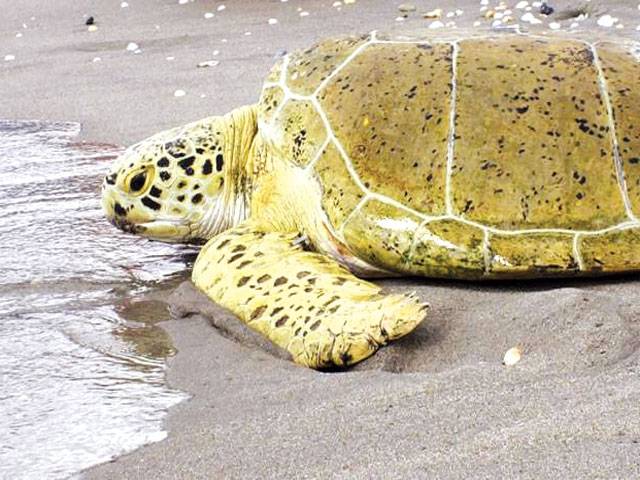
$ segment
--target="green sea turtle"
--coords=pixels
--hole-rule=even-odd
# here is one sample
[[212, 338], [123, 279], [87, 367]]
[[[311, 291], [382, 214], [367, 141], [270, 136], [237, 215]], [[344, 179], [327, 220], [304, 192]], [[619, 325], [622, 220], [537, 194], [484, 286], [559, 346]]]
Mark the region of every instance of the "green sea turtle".
[[350, 365], [369, 356], [380, 346], [413, 330], [423, 319], [427, 308], [413, 295], [383, 294], [378, 286], [358, 278], [409, 275], [466, 279], [557, 277], [604, 274], [640, 270], [640, 56], [635, 45], [515, 35], [449, 40], [418, 39], [400, 40], [375, 34], [332, 39], [284, 57], [267, 76], [259, 103], [156, 135], [128, 149], [116, 162], [103, 184], [103, 205], [109, 219], [122, 229], [154, 239], [175, 242], [206, 242], [193, 268], [194, 285], [291, 354], [295, 362], [315, 368]]

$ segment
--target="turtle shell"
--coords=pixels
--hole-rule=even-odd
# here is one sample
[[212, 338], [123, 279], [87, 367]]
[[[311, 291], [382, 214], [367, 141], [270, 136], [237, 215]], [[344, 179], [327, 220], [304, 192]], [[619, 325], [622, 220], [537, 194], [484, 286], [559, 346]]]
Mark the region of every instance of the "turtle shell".
[[640, 269], [640, 92], [640, 45], [506, 34], [454, 40], [413, 39], [401, 40], [373, 34], [367, 36], [330, 39], [284, 58], [271, 72], [264, 86], [259, 109], [259, 130], [276, 154], [315, 175], [323, 187], [322, 204], [334, 232], [360, 258], [381, 268], [414, 274], [468, 278], [592, 274]]

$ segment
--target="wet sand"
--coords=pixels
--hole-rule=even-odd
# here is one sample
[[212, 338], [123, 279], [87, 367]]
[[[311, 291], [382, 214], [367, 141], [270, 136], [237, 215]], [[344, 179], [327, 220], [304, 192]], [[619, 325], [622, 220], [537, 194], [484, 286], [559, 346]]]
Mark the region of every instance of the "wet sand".
[[[209, 303], [186, 283], [170, 297], [175, 319], [164, 324], [179, 351], [166, 374], [169, 385], [189, 392], [193, 398], [170, 410], [166, 423], [168, 438], [84, 473], [86, 478], [519, 478], [638, 478], [640, 474], [640, 284], [633, 277], [593, 281], [500, 283], [488, 285], [427, 280], [398, 280], [382, 282], [392, 291], [414, 290], [433, 306], [427, 321], [414, 333], [351, 371], [341, 373], [320, 373], [296, 367], [241, 326], [233, 317]], [[430, 23], [419, 15], [438, 6], [450, 11], [459, 6], [465, 13], [454, 19], [459, 27], [470, 27], [479, 17], [479, 2], [415, 2], [419, 10], [402, 23], [394, 20], [400, 13], [395, 2], [360, 0], [337, 11], [329, 1], [252, 2], [229, 0], [224, 11], [216, 11], [221, 2], [131, 1], [126, 9], [117, 2], [54, 2], [23, 0], [5, 11], [0, 21], [0, 83], [3, 87], [0, 118], [32, 118], [81, 121], [84, 141], [128, 144], [163, 129], [257, 100], [262, 79], [276, 56], [330, 34], [356, 31], [418, 29]], [[581, 24], [597, 34], [614, 34], [640, 40], [638, 2], [616, 2], [591, 6], [597, 15], [608, 13], [619, 18], [625, 29], [599, 29], [592, 17]], [[510, 369], [500, 363], [506, 350], [517, 345], [525, 351], [522, 360]], [[98, 31], [87, 32], [84, 15], [94, 15]], [[219, 59], [218, 66], [198, 69], [196, 63]], [[125, 51], [130, 41], [140, 45], [140, 54]], [[572, 2], [549, 2], [559, 10]], [[3, 61], [4, 55], [16, 55], [14, 61]], [[215, 12], [214, 18], [204, 19], [204, 12]], [[310, 13], [300, 18], [298, 7]], [[179, 88], [187, 95], [174, 97]]]

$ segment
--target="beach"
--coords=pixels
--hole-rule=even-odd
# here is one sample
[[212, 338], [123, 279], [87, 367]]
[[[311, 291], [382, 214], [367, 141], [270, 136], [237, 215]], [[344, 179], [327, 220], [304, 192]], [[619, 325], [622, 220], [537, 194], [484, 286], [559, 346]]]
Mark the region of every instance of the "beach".
[[[324, 373], [299, 367], [193, 288], [186, 280], [176, 289], [159, 287], [152, 298], [166, 301], [173, 320], [159, 324], [169, 333], [178, 354], [170, 359], [165, 381], [191, 397], [169, 410], [165, 423], [168, 437], [83, 472], [83, 479], [299, 478], [640, 478], [640, 282], [633, 276], [589, 280], [470, 283], [425, 279], [394, 279], [379, 282], [390, 292], [414, 291], [431, 306], [427, 320], [415, 331], [349, 371]], [[495, 20], [486, 17], [479, 1], [414, 2], [415, 9], [398, 10], [399, 2], [360, 0], [333, 6], [331, 1], [205, 1], [53, 2], [24, 0], [4, 10], [1, 20], [0, 80], [4, 94], [0, 107], [0, 118], [78, 121], [82, 124], [80, 142], [129, 145], [159, 131], [257, 101], [264, 77], [279, 56], [330, 35], [377, 30], [397, 33], [426, 30], [435, 20], [422, 15], [440, 7], [443, 34], [459, 30], [487, 30]], [[548, 33], [555, 14], [564, 34], [577, 21], [576, 35], [616, 37], [640, 41], [640, 9], [635, 1], [585, 2], [586, 20], [571, 16], [575, 2], [548, 2], [557, 10], [539, 25], [526, 24], [527, 29]], [[503, 365], [504, 353], [517, 346], [523, 357], [514, 365]], [[597, 25], [604, 14], [618, 20], [609, 28]], [[516, 21], [526, 13], [507, 3]]]

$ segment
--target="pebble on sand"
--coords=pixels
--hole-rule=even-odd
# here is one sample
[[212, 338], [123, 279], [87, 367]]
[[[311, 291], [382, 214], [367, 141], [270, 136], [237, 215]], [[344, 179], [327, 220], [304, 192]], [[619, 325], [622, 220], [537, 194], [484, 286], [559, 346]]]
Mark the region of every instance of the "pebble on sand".
[[525, 22], [529, 23], [533, 25], [542, 23], [542, 21], [534, 16], [534, 15], [530, 12], [524, 14], [521, 18], [522, 21]]
[[94, 32], [98, 30], [98, 27], [96, 25], [92, 24], [87, 27], [88, 32]]
[[273, 25], [278, 24], [278, 20], [275, 18], [269, 18], [268, 20], [268, 24], [271, 25]]
[[523, 9], [529, 6], [529, 2], [524, 0], [519, 2], [515, 5], [516, 10], [517, 9]]
[[211, 60], [207, 61], [199, 62], [197, 65], [198, 68], [206, 68], [208, 67], [217, 66], [220, 62], [216, 60]]
[[299, 16], [302, 17], [304, 17], [309, 16], [309, 12], [307, 11], [301, 11], [300, 13], [299, 11]]
[[15, 55], [9, 54], [8, 54], [4, 56], [4, 61], [12, 61], [16, 59]]
[[226, 6], [224, 4], [217, 6], [217, 11], [221, 12], [222, 11], [226, 9]]
[[522, 349], [516, 346], [509, 349], [505, 354], [503, 360], [503, 364], [506, 366], [513, 366], [521, 360], [522, 354]]
[[431, 11], [424, 13], [422, 17], [430, 19], [440, 18], [442, 15], [442, 9], [438, 8]]
[[140, 48], [138, 44], [134, 42], [131, 42], [127, 45], [126, 50], [129, 51], [136, 53], [140, 53], [141, 52]]
[[403, 3], [398, 6], [398, 10], [402, 12], [413, 12], [416, 10], [416, 6], [412, 4], [407, 3]]
[[605, 14], [598, 19], [597, 22], [598, 25], [604, 27], [611, 27], [615, 25], [618, 21], [618, 18], [614, 17], [610, 16], [612, 15]]
[[211, 12], [207, 12], [203, 14], [205, 19], [210, 19], [214, 17], [215, 15], [215, 14]]
[[125, 8], [129, 7], [129, 6], [128, 2], [124, 1], [122, 2], [121, 2], [120, 6], [121, 8]]
[[174, 96], [177, 97], [182, 97], [186, 95], [186, 92], [184, 90], [180, 89], [176, 90], [175, 89]]
[[443, 28], [444, 26], [444, 24], [440, 21], [437, 20], [432, 22], [431, 23], [428, 27], [430, 29], [436, 29]]
[[549, 23], [549, 28], [553, 30], [557, 30], [561, 28], [561, 24], [557, 22], [553, 22]]

